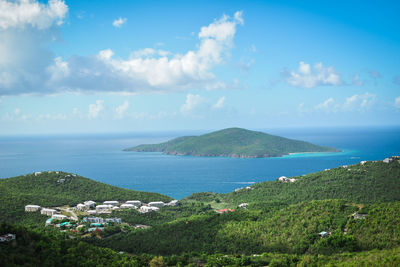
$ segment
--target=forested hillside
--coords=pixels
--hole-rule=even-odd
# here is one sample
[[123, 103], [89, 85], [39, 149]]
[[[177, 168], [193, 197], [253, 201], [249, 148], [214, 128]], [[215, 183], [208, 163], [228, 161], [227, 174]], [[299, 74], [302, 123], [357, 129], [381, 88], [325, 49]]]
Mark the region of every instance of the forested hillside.
[[239, 128], [230, 128], [198, 136], [193, 136], [181, 137], [159, 144], [141, 145], [131, 148], [125, 149], [125, 151], [150, 152], [163, 152], [164, 154], [177, 155], [208, 156], [252, 157], [274, 157], [300, 152], [335, 152], [340, 151], [334, 148], [315, 145], [310, 143], [267, 134], [262, 132], [252, 131]]

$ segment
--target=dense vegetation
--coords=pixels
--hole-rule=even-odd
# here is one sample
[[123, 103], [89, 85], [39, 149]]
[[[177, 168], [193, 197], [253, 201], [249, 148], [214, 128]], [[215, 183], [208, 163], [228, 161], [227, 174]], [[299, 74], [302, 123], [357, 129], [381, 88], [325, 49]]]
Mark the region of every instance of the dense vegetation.
[[124, 149], [127, 151], [150, 152], [162, 152], [166, 154], [177, 155], [210, 156], [252, 157], [273, 157], [285, 155], [298, 152], [330, 152], [339, 150], [333, 148], [318, 146], [307, 142], [289, 139], [260, 132], [252, 131], [239, 128], [230, 128], [198, 136], [194, 136], [180, 137], [161, 144], [140, 145], [132, 148]]
[[374, 203], [379, 201], [384, 202], [400, 200], [400, 165], [397, 160], [390, 163], [376, 162], [368, 162], [363, 165], [359, 164], [309, 174], [304, 176], [294, 177], [297, 181], [293, 183], [290, 182], [284, 183], [277, 180], [259, 183], [252, 186], [253, 191], [244, 189], [239, 191], [226, 194], [204, 193], [197, 193], [190, 196], [185, 200], [190, 201], [197, 201], [223, 207], [228, 207], [232, 208], [243, 202], [251, 204], [253, 208], [270, 206], [271, 207], [284, 206], [305, 201], [331, 199], [344, 199], [358, 203]]
[[[140, 200], [144, 202], [157, 201], [171, 201], [170, 197], [156, 193], [152, 193], [136, 191], [120, 188], [102, 183], [86, 178], [79, 176], [74, 176], [70, 174], [62, 172], [57, 173], [55, 172], [44, 172], [37, 176], [31, 174], [5, 179], [0, 179], [0, 222], [31, 224], [35, 223], [39, 221], [43, 223], [45, 216], [35, 213], [28, 213], [24, 212], [25, 205], [34, 204], [46, 207], [52, 207], [66, 205], [72, 206], [84, 201], [89, 200], [100, 202], [107, 200]], [[65, 179], [64, 181], [59, 179]]]
[[[322, 266], [400, 266], [400, 260], [400, 180], [400, 160], [396, 157], [391, 163], [369, 162], [295, 177], [295, 182], [270, 181], [254, 185], [250, 188], [226, 194], [198, 193], [180, 201], [178, 206], [162, 208], [159, 212], [141, 214], [135, 210], [115, 211], [110, 216], [120, 217], [132, 226], [116, 226], [100, 238], [97, 234], [87, 237], [76, 237], [70, 240], [68, 235], [49, 229], [37, 228], [33, 230], [9, 225], [0, 225], [0, 235], [9, 232], [17, 233], [17, 240], [0, 244], [0, 266], [23, 265], [26, 261], [36, 265], [54, 265], [56, 258], [58, 266], [124, 266]], [[58, 176], [46, 173], [38, 176], [29, 176], [6, 179], [4, 183], [0, 180], [1, 221], [16, 222], [33, 225], [37, 219], [43, 225], [44, 217], [36, 213], [23, 213], [23, 205], [18, 212], [13, 212], [7, 205], [12, 206], [11, 200], [19, 204], [33, 198], [35, 204], [52, 206], [75, 203], [88, 199], [99, 201], [110, 199], [124, 200], [132, 199], [169, 201], [168, 197], [150, 193], [137, 192], [108, 186], [77, 176], [58, 184], [58, 179], [69, 174], [62, 173]], [[217, 214], [215, 208], [235, 208], [233, 212]], [[152, 227], [144, 229], [134, 229], [135, 224], [144, 224]], [[247, 209], [236, 208], [243, 201], [249, 203]], [[323, 231], [329, 232], [324, 238], [318, 234]], [[114, 251], [125, 251], [121, 255]]]

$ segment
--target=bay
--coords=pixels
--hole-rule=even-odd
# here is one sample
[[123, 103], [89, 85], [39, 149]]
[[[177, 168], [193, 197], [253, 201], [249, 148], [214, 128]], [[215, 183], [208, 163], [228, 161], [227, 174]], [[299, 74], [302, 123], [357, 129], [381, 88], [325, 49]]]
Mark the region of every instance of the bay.
[[400, 155], [400, 127], [364, 127], [352, 128], [305, 128], [265, 129], [261, 131], [286, 137], [339, 148], [343, 152], [335, 153], [320, 153], [298, 154], [277, 158], [243, 159], [237, 158], [213, 157], [172, 156], [155, 153], [123, 152], [124, 148], [144, 143], [158, 143], [178, 136], [200, 134], [204, 132], [184, 131], [180, 132], [132, 133], [81, 135], [29, 136], [0, 136], [0, 178], [6, 178], [38, 171], [57, 170], [75, 173], [102, 182], [130, 189], [163, 193], [179, 200], [195, 192], [215, 192], [224, 193], [232, 191], [237, 188], [250, 185], [257, 182], [272, 180], [280, 176], [295, 176], [340, 166], [354, 164], [364, 160], [380, 160], [393, 155]]

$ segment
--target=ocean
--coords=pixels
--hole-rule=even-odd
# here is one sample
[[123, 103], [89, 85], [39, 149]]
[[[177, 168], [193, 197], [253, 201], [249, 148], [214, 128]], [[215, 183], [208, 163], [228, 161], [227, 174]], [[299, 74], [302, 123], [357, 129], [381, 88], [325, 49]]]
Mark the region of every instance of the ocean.
[[179, 136], [197, 134], [202, 132], [171, 132], [143, 133], [101, 134], [92, 135], [0, 136], [0, 178], [6, 178], [39, 171], [57, 170], [75, 173], [105, 183], [121, 187], [137, 190], [156, 192], [168, 195], [176, 199], [180, 199], [196, 192], [215, 192], [224, 193], [232, 191], [237, 188], [250, 185], [257, 182], [273, 180], [283, 175], [288, 177], [300, 175], [340, 166], [354, 164], [364, 160], [380, 160], [393, 155], [400, 155], [400, 127], [361, 127], [353, 128], [262, 129], [265, 132], [295, 139], [307, 141], [320, 145], [330, 146], [341, 149], [342, 152], [334, 153], [297, 154], [278, 158], [264, 158], [250, 159], [215, 157], [172, 156], [154, 153], [123, 152], [122, 149], [144, 143], [157, 143]]

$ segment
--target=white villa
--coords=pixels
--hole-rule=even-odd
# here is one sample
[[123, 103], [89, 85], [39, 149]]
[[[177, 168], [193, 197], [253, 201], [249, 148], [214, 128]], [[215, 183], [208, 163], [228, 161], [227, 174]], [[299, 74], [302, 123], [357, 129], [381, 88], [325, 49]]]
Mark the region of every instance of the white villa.
[[144, 213], [146, 213], [152, 211], [159, 211], [159, 208], [158, 207], [148, 206], [141, 206], [139, 210], [139, 212]]
[[164, 207], [165, 205], [165, 203], [161, 201], [156, 201], [158, 202], [152, 202], [148, 203], [148, 206], [153, 207], [158, 207], [156, 208]]
[[83, 204], [88, 208], [95, 207], [96, 203], [96, 202], [89, 200], [90, 201], [85, 201]]
[[125, 204], [130, 204], [134, 205], [138, 207], [141, 206], [141, 201], [137, 200], [128, 200], [130, 201], [126, 201]]
[[122, 222], [121, 218], [107, 218], [105, 219], [106, 223], [111, 223], [109, 222], [121, 224]]
[[28, 212], [35, 212], [41, 209], [41, 207], [37, 205], [26, 205], [25, 207], [25, 211]]
[[104, 201], [103, 204], [105, 205], [109, 205], [118, 206], [120, 204], [119, 201]]
[[77, 206], [77, 209], [80, 210], [86, 210], [87, 208], [87, 206], [81, 203], [80, 202]]
[[41, 210], [41, 214], [49, 216], [52, 216], [57, 213], [57, 211], [53, 209], [46, 208], [42, 208]]
[[248, 203], [241, 203], [241, 204], [237, 206], [240, 208], [246, 208], [248, 205]]
[[129, 204], [125, 203], [126, 204], [123, 204], [119, 207], [122, 209], [134, 209], [138, 207], [133, 204]]
[[67, 216], [60, 214], [56, 214], [52, 215], [52, 218], [58, 220], [62, 220], [67, 219]]
[[178, 200], [173, 200], [171, 201], [165, 205], [169, 206], [176, 206], [178, 204]]
[[34, 172], [34, 174], [35, 176], [39, 176], [42, 172]]
[[97, 205], [96, 207], [96, 211], [100, 213], [101, 212], [106, 212], [110, 211], [113, 206], [111, 205]]
[[97, 214], [97, 211], [95, 210], [89, 210], [88, 209], [87, 214], [92, 215]]
[[99, 223], [103, 224], [105, 222], [103, 218], [99, 217], [87, 217], [83, 218], [84, 223], [85, 222], [92, 223]]
[[283, 182], [296, 182], [296, 179], [292, 178], [287, 178], [286, 176], [282, 176], [278, 178], [278, 181]]

